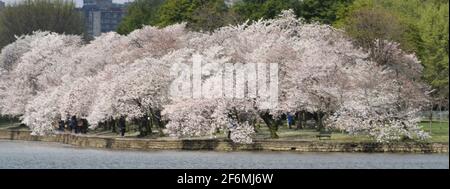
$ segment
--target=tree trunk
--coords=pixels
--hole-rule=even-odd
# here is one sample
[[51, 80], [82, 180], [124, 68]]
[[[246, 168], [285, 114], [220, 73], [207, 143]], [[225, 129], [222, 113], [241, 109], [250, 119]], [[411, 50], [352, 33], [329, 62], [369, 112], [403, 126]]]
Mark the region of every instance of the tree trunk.
[[152, 124], [156, 124], [156, 127], [158, 131], [160, 137], [163, 137], [164, 136], [163, 129], [164, 125], [161, 119], [161, 111], [159, 110], [155, 110], [157, 111], [150, 110], [152, 117], [151, 115], [152, 119]]
[[303, 111], [302, 114], [302, 128], [306, 128], [307, 126], [307, 112]]
[[113, 133], [117, 133], [116, 128], [116, 121], [113, 119], [110, 120], [110, 125]]
[[429, 124], [429, 128], [430, 136], [432, 133], [432, 122], [433, 116], [432, 112], [433, 108], [432, 107], [430, 111]]
[[263, 119], [265, 123], [268, 127], [270, 132], [270, 137], [274, 139], [279, 138], [279, 136], [277, 134], [278, 127], [277, 123], [280, 121], [275, 121], [269, 113], [265, 113], [259, 116]]
[[442, 110], [442, 101], [440, 101], [439, 106], [439, 125], [441, 129], [443, 125]]
[[150, 135], [152, 134], [152, 130], [151, 126], [149, 122], [151, 121], [147, 119], [149, 118], [147, 117], [146, 116], [147, 122], [146, 126], [147, 130], [149, 136]]
[[276, 139], [280, 137], [277, 135], [277, 126], [271, 125], [273, 126], [269, 126], [270, 134], [271, 138]]
[[139, 118], [139, 120], [136, 120], [136, 121], [138, 125], [138, 127], [139, 135], [137, 136], [142, 137], [147, 135], [146, 131], [144, 127], [145, 127], [144, 124], [145, 124], [143, 120], [143, 118]]
[[138, 120], [139, 128], [139, 136], [144, 137], [142, 136], [146, 136], [150, 134], [151, 134], [151, 128], [149, 126], [149, 122], [148, 117], [149, 116], [145, 115]]
[[110, 129], [110, 124], [109, 120], [105, 120], [104, 123], [104, 127], [105, 131], [109, 131]]
[[317, 118], [316, 119], [317, 131], [321, 131], [324, 127], [323, 122], [323, 116], [321, 112], [317, 112], [317, 116], [316, 114]]
[[141, 137], [146, 135], [145, 131], [143, 127], [144, 127], [141, 118], [138, 118], [140, 119], [136, 121], [136, 122], [138, 126], [138, 130], [139, 134], [138, 137]]
[[305, 117], [305, 112], [303, 111], [299, 111], [301, 112], [297, 112], [297, 124], [296, 122], [297, 129], [296, 127], [297, 131], [299, 129], [303, 129], [305, 127], [304, 120], [306, 120]]

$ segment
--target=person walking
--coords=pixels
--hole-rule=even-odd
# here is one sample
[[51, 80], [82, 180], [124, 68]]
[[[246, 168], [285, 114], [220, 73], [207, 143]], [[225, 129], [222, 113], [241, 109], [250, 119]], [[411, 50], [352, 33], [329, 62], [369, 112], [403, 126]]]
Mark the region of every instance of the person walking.
[[124, 136], [126, 129], [125, 117], [123, 116], [121, 116], [119, 120], [119, 126], [121, 137], [125, 137]]
[[81, 120], [83, 124], [82, 125], [82, 133], [85, 134], [87, 133], [88, 125], [88, 123], [87, 119], [83, 119]]
[[146, 115], [145, 115], [141, 117], [139, 123], [139, 136], [142, 137], [149, 135], [152, 133], [149, 123], [149, 117]]
[[70, 126], [71, 130], [75, 133], [78, 133], [77, 127], [78, 125], [76, 116], [72, 116], [70, 122]]
[[233, 130], [237, 128], [237, 124], [235, 120], [233, 119], [229, 119], [228, 122], [229, 122], [227, 126], [228, 127], [227, 138], [230, 139], [231, 139], [231, 135], [232, 131]]
[[82, 119], [78, 119], [80, 120], [77, 120], [77, 133], [81, 134], [83, 129], [83, 123]]
[[66, 116], [65, 124], [65, 128], [69, 130], [71, 132], [72, 132], [72, 128], [70, 126], [70, 116], [68, 113]]
[[58, 123], [59, 125], [59, 130], [60, 132], [64, 132], [65, 123], [64, 120], [61, 119]]
[[291, 113], [288, 112], [287, 115], [287, 120], [288, 128], [291, 129], [293, 124], [294, 119], [293, 121], [293, 115], [292, 117]]

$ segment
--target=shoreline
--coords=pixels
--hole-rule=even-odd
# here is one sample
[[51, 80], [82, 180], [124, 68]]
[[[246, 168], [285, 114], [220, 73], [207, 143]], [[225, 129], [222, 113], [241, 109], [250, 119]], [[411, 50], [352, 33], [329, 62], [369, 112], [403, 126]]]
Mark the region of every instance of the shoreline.
[[426, 143], [420, 142], [403, 142], [386, 144], [367, 142], [341, 142], [319, 141], [278, 140], [255, 140], [253, 144], [236, 144], [228, 140], [220, 139], [151, 139], [129, 138], [122, 138], [102, 136], [96, 136], [76, 135], [67, 133], [44, 136], [35, 136], [31, 135], [31, 131], [13, 130], [0, 130], [0, 139], [7, 140], [18, 140], [31, 141], [54, 142], [68, 144], [74, 146], [88, 148], [99, 148], [123, 150], [136, 150], [141, 151], [164, 150], [185, 150], [189, 151], [196, 150], [221, 151], [280, 151], [303, 152], [370, 152], [393, 153], [448, 153], [448, 142], [430, 142]]

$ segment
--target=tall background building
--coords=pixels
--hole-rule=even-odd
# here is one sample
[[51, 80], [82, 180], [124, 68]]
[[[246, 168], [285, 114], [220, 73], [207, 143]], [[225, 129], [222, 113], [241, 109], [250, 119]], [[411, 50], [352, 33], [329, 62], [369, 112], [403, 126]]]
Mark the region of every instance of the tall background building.
[[1, 1], [0, 2], [0, 10], [5, 7], [5, 2]]
[[91, 37], [99, 36], [102, 33], [106, 32], [115, 31], [123, 17], [125, 16], [128, 3], [122, 4], [113, 3], [112, 0], [83, 0], [83, 6], [81, 9], [83, 13], [85, 20], [85, 24], [87, 35]]

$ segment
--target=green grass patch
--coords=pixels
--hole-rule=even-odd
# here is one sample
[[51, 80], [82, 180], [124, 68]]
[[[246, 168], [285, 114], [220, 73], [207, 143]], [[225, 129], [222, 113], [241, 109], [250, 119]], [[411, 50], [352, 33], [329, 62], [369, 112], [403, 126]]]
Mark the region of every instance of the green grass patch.
[[[316, 141], [320, 141], [316, 136], [320, 133], [315, 129], [298, 129], [298, 130], [294, 128], [290, 129], [286, 126], [279, 127], [279, 128], [277, 133], [279, 137], [278, 141], [279, 140], [295, 140]], [[370, 137], [364, 136], [352, 136], [342, 132], [332, 132], [330, 140], [321, 140], [323, 141], [346, 142], [361, 142], [374, 141]], [[257, 131], [255, 139], [270, 139], [270, 132], [267, 126], [263, 125], [256, 129]]]
[[[19, 127], [20, 123], [18, 119], [8, 118], [4, 117], [0, 117], [0, 129], [6, 129]], [[21, 129], [23, 129], [22, 127]]]
[[449, 142], [449, 122], [447, 121], [441, 122], [437, 121], [433, 121], [433, 122], [423, 122], [420, 123], [420, 126], [422, 126], [422, 129], [427, 132], [431, 134], [431, 140], [429, 141], [436, 142]]

